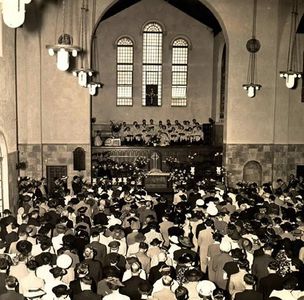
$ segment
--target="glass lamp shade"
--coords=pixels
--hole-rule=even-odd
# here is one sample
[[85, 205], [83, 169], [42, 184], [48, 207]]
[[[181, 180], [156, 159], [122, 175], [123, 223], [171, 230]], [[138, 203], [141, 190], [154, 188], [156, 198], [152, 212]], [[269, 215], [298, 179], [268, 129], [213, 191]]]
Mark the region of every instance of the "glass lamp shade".
[[69, 52], [62, 48], [58, 50], [57, 55], [57, 68], [62, 71], [64, 71], [68, 70], [69, 66]]
[[247, 96], [250, 98], [254, 98], [256, 94], [256, 91], [260, 90], [261, 86], [262, 85], [256, 84], [244, 84], [243, 86], [244, 90], [248, 91], [247, 92]]
[[96, 95], [97, 89], [97, 88], [102, 86], [101, 85], [100, 83], [91, 82], [88, 86], [89, 90], [89, 94], [93, 96]]
[[294, 88], [296, 83], [296, 79], [300, 78], [302, 77], [301, 73], [297, 72], [280, 72], [280, 76], [281, 78], [285, 78], [286, 87], [290, 89]]
[[31, 0], [2, 0], [2, 8], [3, 20], [4, 22], [8, 27], [15, 28], [19, 27], [24, 23], [25, 19], [25, 4], [27, 4], [31, 2]]

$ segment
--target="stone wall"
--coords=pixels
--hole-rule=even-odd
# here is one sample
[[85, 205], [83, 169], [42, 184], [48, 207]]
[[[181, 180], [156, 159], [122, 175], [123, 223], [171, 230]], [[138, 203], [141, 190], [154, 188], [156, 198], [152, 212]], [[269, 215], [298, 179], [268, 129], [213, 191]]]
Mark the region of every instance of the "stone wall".
[[228, 174], [228, 183], [231, 185], [243, 180], [243, 168], [248, 161], [257, 161], [262, 166], [262, 182], [272, 182], [279, 178], [286, 179], [290, 173], [296, 174], [297, 165], [304, 165], [304, 144], [289, 145], [283, 144], [278, 145], [268, 144], [224, 144], [224, 153], [223, 162]]
[[[89, 144], [42, 144], [44, 145], [36, 144], [19, 144], [19, 160], [27, 163], [27, 166], [25, 170], [20, 170], [20, 176], [28, 176], [32, 178], [40, 179], [42, 176], [46, 177], [46, 167], [54, 165], [66, 165], [68, 170], [68, 181], [69, 185], [74, 175], [79, 175], [79, 172], [73, 169], [73, 152], [77, 147], [81, 147], [85, 150], [86, 154], [86, 170], [81, 172], [84, 177], [90, 179], [91, 161], [91, 149]], [[40, 162], [43, 161], [43, 164]]]

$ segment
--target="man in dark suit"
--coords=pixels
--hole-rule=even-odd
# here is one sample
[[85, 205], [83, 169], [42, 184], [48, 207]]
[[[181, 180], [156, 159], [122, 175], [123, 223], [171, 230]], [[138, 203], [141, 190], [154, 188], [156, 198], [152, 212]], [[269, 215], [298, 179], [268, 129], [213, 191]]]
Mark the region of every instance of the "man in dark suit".
[[268, 299], [268, 298], [273, 290], [280, 290], [282, 287], [285, 279], [278, 274], [277, 271], [279, 270], [279, 266], [277, 262], [273, 261], [269, 263], [268, 268], [269, 273], [270, 274], [265, 277], [261, 278], [258, 290], [260, 292], [263, 294], [264, 299]]
[[129, 297], [133, 300], [139, 300], [141, 299], [141, 295], [138, 289], [139, 285], [147, 283], [147, 281], [140, 278], [140, 273], [141, 267], [139, 263], [135, 262], [131, 265], [131, 269], [132, 277], [123, 283], [125, 286], [120, 289], [120, 293]]
[[263, 294], [254, 290], [254, 287], [256, 283], [256, 278], [254, 275], [250, 274], [245, 274], [244, 276], [244, 280], [246, 289], [242, 292], [236, 293], [235, 298], [235, 300], [263, 300]]
[[16, 288], [18, 284], [18, 279], [13, 276], [8, 276], [5, 281], [6, 292], [0, 295], [0, 300], [22, 300], [24, 299], [23, 295], [20, 294], [16, 292]]
[[252, 274], [256, 276], [258, 281], [257, 283], [259, 284], [259, 280], [264, 277], [268, 275], [268, 271], [267, 268], [270, 262], [275, 260], [274, 259], [271, 255], [273, 250], [273, 249], [270, 245], [266, 244], [265, 244], [263, 248], [263, 254], [254, 258], [253, 264], [252, 267]]
[[81, 278], [81, 285], [82, 291], [76, 295], [75, 295], [73, 299], [76, 300], [101, 300], [101, 297], [94, 292], [93, 292], [91, 287], [93, 282], [91, 278], [87, 276]]

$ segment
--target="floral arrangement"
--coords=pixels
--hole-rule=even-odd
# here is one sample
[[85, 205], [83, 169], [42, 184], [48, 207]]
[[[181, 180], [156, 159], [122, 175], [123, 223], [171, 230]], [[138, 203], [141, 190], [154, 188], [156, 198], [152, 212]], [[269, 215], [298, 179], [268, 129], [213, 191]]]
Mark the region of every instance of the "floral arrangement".
[[198, 154], [196, 153], [192, 153], [194, 154], [189, 154], [187, 158], [191, 161], [192, 161], [196, 158]]
[[173, 187], [174, 188], [178, 186], [186, 186], [190, 184], [194, 179], [194, 173], [193, 175], [190, 171], [190, 168], [178, 168], [171, 171], [169, 179], [172, 183]]
[[142, 169], [146, 167], [149, 161], [149, 159], [147, 157], [143, 156], [139, 156], [137, 157], [136, 157], [133, 164], [134, 164], [135, 168], [138, 167], [136, 168]]
[[111, 122], [111, 130], [113, 135], [116, 136], [117, 136], [121, 129], [122, 125], [122, 123], [119, 123], [111, 121], [110, 124]]
[[173, 156], [170, 156], [166, 158], [165, 162], [169, 168], [170, 171], [172, 171], [178, 167], [180, 163], [178, 159], [177, 158]]
[[158, 135], [154, 135], [150, 138], [149, 143], [150, 145], [154, 145], [155, 146], [160, 144], [160, 137]]

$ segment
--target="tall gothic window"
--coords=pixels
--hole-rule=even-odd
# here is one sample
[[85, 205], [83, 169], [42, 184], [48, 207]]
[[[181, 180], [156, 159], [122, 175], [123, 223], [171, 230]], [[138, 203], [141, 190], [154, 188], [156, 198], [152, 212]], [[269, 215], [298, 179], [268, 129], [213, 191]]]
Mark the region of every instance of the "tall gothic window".
[[143, 76], [142, 85], [143, 83], [142, 92], [142, 106], [161, 106], [162, 100], [162, 46], [163, 32], [162, 27], [158, 24], [153, 22], [148, 24], [144, 27], [143, 34]]
[[185, 39], [179, 38], [174, 41], [172, 47], [172, 95], [171, 106], [187, 106], [187, 88], [188, 66], [188, 43]]
[[122, 37], [124, 38], [119, 39], [117, 43], [117, 106], [133, 106], [133, 44], [132, 40], [126, 37]]

